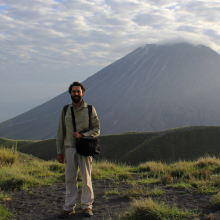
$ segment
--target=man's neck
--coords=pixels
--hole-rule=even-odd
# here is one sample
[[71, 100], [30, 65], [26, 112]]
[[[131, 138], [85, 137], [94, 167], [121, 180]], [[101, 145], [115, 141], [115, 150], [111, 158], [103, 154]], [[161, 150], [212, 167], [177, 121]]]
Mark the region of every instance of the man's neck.
[[78, 103], [72, 102], [73, 106], [77, 109], [81, 106], [82, 102], [82, 100]]

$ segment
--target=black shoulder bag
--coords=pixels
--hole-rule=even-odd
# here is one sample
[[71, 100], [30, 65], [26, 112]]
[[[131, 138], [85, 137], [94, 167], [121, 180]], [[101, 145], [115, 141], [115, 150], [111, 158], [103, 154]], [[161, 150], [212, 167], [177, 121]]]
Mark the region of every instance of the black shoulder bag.
[[[100, 151], [101, 147], [99, 143], [99, 139], [96, 137], [83, 137], [79, 139], [77, 139], [76, 148], [77, 153], [86, 156], [94, 156], [100, 153]], [[72, 120], [73, 128], [74, 128], [74, 132], [76, 132], [76, 128], [75, 117], [73, 109], [73, 107], [71, 107]], [[92, 106], [90, 105], [88, 105], [89, 123], [89, 129], [91, 129], [91, 116]], [[89, 131], [87, 130], [85, 131], [78, 132], [81, 134], [84, 132]]]

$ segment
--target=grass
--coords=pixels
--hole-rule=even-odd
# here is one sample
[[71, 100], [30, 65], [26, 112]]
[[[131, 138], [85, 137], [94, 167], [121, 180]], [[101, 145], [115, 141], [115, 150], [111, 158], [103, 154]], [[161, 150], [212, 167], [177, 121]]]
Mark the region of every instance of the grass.
[[0, 191], [0, 201], [9, 200], [11, 199], [11, 195], [10, 194], [3, 191]]
[[166, 185], [166, 187], [170, 187], [180, 189], [188, 189], [192, 188], [191, 184], [185, 182], [181, 182], [179, 183], [175, 183]]
[[[110, 162], [106, 160], [93, 162], [92, 177], [94, 179], [113, 179], [114, 184], [118, 186], [105, 191], [105, 196], [112, 195], [122, 195], [129, 199], [133, 199], [150, 196], [152, 197], [161, 196], [166, 192], [160, 188], [151, 189], [150, 184], [164, 184], [166, 190], [166, 187], [171, 187], [185, 190], [181, 192], [206, 194], [215, 193], [219, 190], [220, 184], [220, 160], [219, 158], [207, 156], [208, 157], [201, 157], [194, 161], [178, 161], [174, 163], [167, 163], [152, 161], [142, 163], [135, 167], [127, 164]], [[34, 187], [39, 187], [45, 185], [50, 185], [60, 181], [64, 181], [65, 175], [65, 171], [64, 164], [61, 164], [57, 161], [44, 161], [33, 156], [20, 153], [15, 150], [15, 146], [8, 148], [0, 147], [0, 200], [4, 200], [10, 199], [10, 193], [5, 193], [15, 190], [22, 190]], [[162, 209], [166, 213], [171, 213], [170, 215], [160, 214], [160, 219], [170, 219], [172, 215], [178, 219], [184, 218], [184, 214], [181, 216], [176, 209], [176, 207], [167, 207], [162, 203], [158, 203], [153, 201], [141, 200], [140, 204], [145, 203], [150, 206], [155, 207], [159, 210], [158, 213], [162, 213]], [[212, 207], [219, 207], [220, 206], [218, 202], [220, 195], [216, 194], [211, 201]], [[124, 192], [119, 191], [119, 184], [130, 184], [132, 187]], [[136, 209], [135, 207], [132, 212], [122, 218], [132, 219], [128, 216], [132, 216]], [[78, 186], [82, 187], [81, 177], [79, 171]], [[33, 191], [29, 191], [29, 195], [33, 195]], [[179, 211], [183, 213], [190, 213], [183, 211]], [[21, 147], [18, 142], [17, 147]], [[1, 207], [2, 211], [5, 207]], [[8, 213], [6, 209], [4, 213]], [[149, 215], [145, 213], [147, 217]]]
[[154, 188], [156, 189], [150, 189], [146, 191], [145, 195], [148, 196], [161, 196], [165, 194], [165, 191], [164, 190], [159, 188]]
[[14, 151], [14, 149], [3, 148], [1, 149], [0, 160], [0, 165], [11, 165], [15, 163], [17, 159], [18, 156], [16, 151]]
[[173, 183], [173, 176], [172, 178], [171, 174], [165, 174], [167, 175], [162, 175], [161, 178], [161, 183], [165, 185]]
[[0, 204], [0, 220], [3, 220], [10, 219], [8, 218], [13, 216], [12, 213], [2, 206]]
[[113, 189], [105, 190], [104, 195], [104, 197], [111, 195], [120, 195], [120, 193], [118, 189], [119, 188], [115, 188]]
[[190, 217], [195, 215], [194, 213], [188, 210], [181, 210], [179, 209], [175, 206], [170, 206], [164, 203], [160, 203], [156, 202], [151, 198], [145, 198], [147, 199], [135, 200], [131, 203], [131, 207], [132, 211], [125, 213], [120, 216], [120, 220], [143, 220], [141, 219], [150, 220], [156, 220], [161, 219], [165, 220], [172, 219], [186, 219]]
[[[8, 218], [13, 216], [11, 212], [0, 204], [0, 220], [8, 219], [10, 219]], [[11, 196], [9, 194], [2, 191], [0, 191], [0, 201], [6, 201], [11, 199]]]
[[220, 162], [219, 158], [207, 156], [198, 159], [194, 161], [179, 161], [175, 163], [170, 164], [159, 162], [150, 161], [143, 163], [136, 167], [134, 167], [124, 164], [116, 164], [112, 162], [105, 161], [101, 161], [94, 163], [92, 175], [94, 179], [108, 179], [113, 178], [118, 180], [118, 184], [121, 182], [126, 182], [131, 184], [135, 187], [127, 191], [126, 197], [130, 198], [140, 196], [142, 188], [135, 189], [136, 185], [142, 186], [144, 185], [161, 183], [169, 187], [177, 188], [182, 189], [186, 189], [190, 192], [195, 193], [208, 194], [216, 192], [220, 186], [220, 174], [217, 173], [217, 170], [220, 170]]
[[[143, 163], [136, 167], [134, 167], [124, 164], [119, 164], [107, 161], [106, 160], [93, 163], [92, 178], [95, 179], [115, 179], [119, 182], [128, 182], [134, 185], [152, 184], [159, 183], [159, 182], [171, 187], [180, 188], [192, 188], [199, 193], [209, 193], [214, 192], [220, 185], [220, 176], [217, 172], [220, 167], [220, 160], [215, 157], [204, 157], [194, 161], [180, 161], [170, 164], [159, 162], [150, 161], [145, 163]], [[43, 185], [49, 185], [59, 181], [64, 180], [65, 171], [64, 166], [56, 161], [44, 161], [34, 157], [18, 153], [14, 151], [14, 148], [8, 149], [1, 147], [0, 150], [0, 173], [1, 177], [0, 182], [0, 188], [3, 190], [26, 189], [30, 187], [37, 187]], [[80, 178], [80, 172], [79, 174], [79, 180]]]
[[220, 193], [219, 191], [216, 195], [212, 196], [212, 198], [210, 200], [210, 208], [219, 209], [220, 209]]
[[4, 155], [4, 157], [0, 157], [0, 174], [1, 178], [0, 181], [0, 186], [1, 190], [9, 190], [22, 189], [26, 189], [30, 187], [38, 187], [42, 185], [49, 185], [61, 180], [64, 179], [64, 165], [59, 163], [55, 161], [50, 161], [48, 162], [40, 160], [36, 158], [21, 154], [15, 153], [13, 149], [0, 148], [0, 155]]
[[131, 177], [131, 174], [128, 172], [131, 170], [131, 166], [123, 164], [116, 164], [112, 162], [109, 162], [105, 160], [103, 161], [99, 161], [95, 163], [93, 163], [92, 178], [95, 179], [102, 179], [117, 178], [117, 177], [122, 181]]

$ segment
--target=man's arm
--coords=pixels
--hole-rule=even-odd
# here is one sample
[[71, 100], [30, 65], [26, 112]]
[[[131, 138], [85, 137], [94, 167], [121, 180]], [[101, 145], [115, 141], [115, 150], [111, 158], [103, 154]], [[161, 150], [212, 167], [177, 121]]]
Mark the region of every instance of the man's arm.
[[92, 136], [94, 137], [99, 136], [100, 132], [100, 125], [98, 117], [96, 111], [94, 107], [92, 107], [91, 118], [91, 127], [89, 131], [84, 133], [83, 132], [83, 136]]

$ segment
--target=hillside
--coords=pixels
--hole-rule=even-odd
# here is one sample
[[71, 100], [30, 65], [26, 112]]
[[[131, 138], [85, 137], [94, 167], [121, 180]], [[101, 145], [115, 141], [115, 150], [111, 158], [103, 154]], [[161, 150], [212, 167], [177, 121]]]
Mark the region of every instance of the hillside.
[[[220, 126], [220, 55], [208, 47], [201, 45], [196, 46], [185, 43], [181, 43], [173, 45], [146, 45], [135, 50], [96, 73], [82, 82], [86, 89], [84, 100], [95, 107], [99, 117], [101, 126], [101, 135], [117, 134], [129, 131], [141, 132], [150, 131], [159, 131], [173, 128], [189, 126]], [[56, 137], [59, 118], [62, 107], [71, 102], [68, 92], [64, 93], [37, 107], [10, 120], [0, 123], [0, 136], [3, 137], [16, 140], [44, 140]], [[69, 85], [65, 85], [67, 90]]]
[[[146, 161], [157, 161], [172, 162], [180, 160], [192, 160], [198, 158], [198, 157], [207, 155], [220, 156], [220, 150], [219, 146], [220, 140], [220, 127], [203, 126], [205, 127], [191, 127], [179, 128], [156, 132], [128, 132], [116, 135], [112, 135], [100, 136], [100, 143], [102, 147], [100, 155], [95, 158], [99, 160], [106, 159], [109, 161], [127, 163], [127, 164], [136, 165]], [[7, 147], [17, 144], [18, 150], [24, 153], [31, 154], [44, 160], [48, 160], [56, 158], [55, 138], [42, 141], [17, 141], [0, 138], [0, 145]]]

